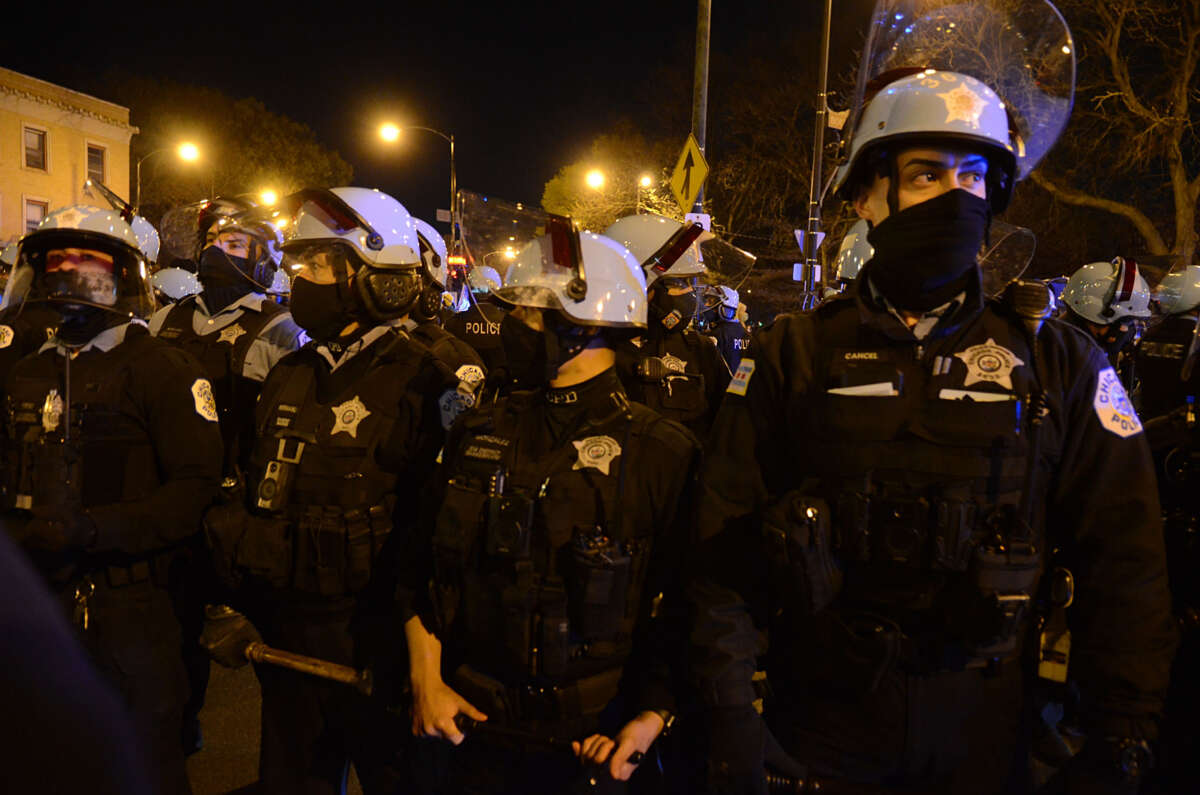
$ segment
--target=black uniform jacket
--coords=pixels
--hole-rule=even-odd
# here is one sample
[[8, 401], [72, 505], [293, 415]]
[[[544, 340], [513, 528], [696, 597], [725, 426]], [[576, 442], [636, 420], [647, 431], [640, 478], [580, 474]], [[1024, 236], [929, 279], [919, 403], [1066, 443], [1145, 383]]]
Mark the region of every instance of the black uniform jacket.
[[[693, 627], [694, 676], [711, 703], [739, 705], [754, 697], [748, 681], [766, 639], [763, 632], [773, 611], [791, 607], [773, 603], [761, 533], [763, 511], [788, 491], [834, 475], [848, 482], [887, 478], [916, 487], [915, 474], [942, 450], [990, 449], [1002, 435], [1018, 439], [1028, 432], [1029, 418], [1019, 419], [1021, 434], [1011, 433], [1023, 397], [1041, 385], [1045, 398], [1032, 525], [1036, 535], [1069, 559], [1076, 578], [1075, 600], [1068, 613], [1073, 638], [1069, 676], [1082, 687], [1084, 719], [1111, 735], [1137, 734], [1160, 711], [1174, 645], [1154, 471], [1141, 425], [1101, 350], [1080, 331], [1052, 319], [1039, 329], [1036, 358], [1026, 329], [1004, 304], [982, 298], [976, 282], [959, 305], [919, 342], [899, 319], [858, 292], [831, 300], [811, 312], [783, 315], [755, 338], [753, 357], [744, 359], [728, 390], [706, 451], [699, 516], [703, 548], [691, 592], [698, 602], [699, 622]], [[1019, 459], [993, 465], [982, 455], [962, 471], [963, 491], [975, 500], [986, 500], [990, 472], [999, 473], [1009, 489], [1022, 470]], [[894, 456], [876, 462], [877, 472], [835, 472], [846, 450], [877, 441]]]

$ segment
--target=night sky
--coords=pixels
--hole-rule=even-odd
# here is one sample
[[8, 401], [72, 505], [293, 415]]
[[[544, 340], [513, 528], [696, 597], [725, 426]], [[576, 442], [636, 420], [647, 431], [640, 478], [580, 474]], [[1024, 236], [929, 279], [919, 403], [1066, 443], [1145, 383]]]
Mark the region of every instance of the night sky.
[[[697, 3], [693, 0], [616, 0], [606, 3], [542, 2], [474, 4], [398, 2], [379, 6], [349, 2], [275, 6], [200, 2], [175, 10], [151, 3], [23, 4], [6, 11], [7, 30], [0, 65], [73, 88], [86, 89], [94, 74], [113, 66], [212, 87], [236, 97], [253, 96], [269, 108], [312, 126], [321, 141], [340, 152], [355, 169], [355, 183], [391, 192], [418, 215], [432, 220], [435, 208], [447, 206], [449, 187], [448, 146], [439, 137], [414, 131], [392, 148], [380, 143], [376, 130], [383, 119], [431, 127], [456, 136], [459, 186], [522, 201], [540, 201], [543, 185], [560, 167], [585, 154], [592, 139], [622, 115], [636, 119], [647, 114], [648, 80], [663, 73], [683, 76], [682, 119], [689, 118]], [[748, 37], [788, 37], [820, 24], [820, 0], [714, 0], [712, 49], [735, 48]], [[835, 21], [862, 30], [871, 4], [865, 0], [835, 0]], [[688, 129], [661, 131], [684, 142]]]

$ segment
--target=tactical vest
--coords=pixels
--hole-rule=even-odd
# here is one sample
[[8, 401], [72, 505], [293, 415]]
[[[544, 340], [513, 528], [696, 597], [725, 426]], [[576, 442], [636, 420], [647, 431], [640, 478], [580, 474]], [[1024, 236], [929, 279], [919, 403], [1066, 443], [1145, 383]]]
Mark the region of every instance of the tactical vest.
[[[556, 683], [577, 682], [621, 666], [628, 654], [653, 541], [652, 518], [627, 509], [628, 491], [653, 424], [661, 419], [615, 392], [602, 415], [587, 419], [550, 451], [533, 450], [534, 439], [545, 438], [539, 393], [520, 393], [498, 403], [490, 415], [468, 415], [462, 440], [447, 459], [448, 483], [434, 533], [435, 575], [432, 592], [439, 621], [445, 629], [455, 625], [454, 637], [467, 638], [466, 662], [509, 686], [536, 681]], [[576, 710], [582, 713], [601, 708], [615, 691], [614, 687]]]
[[142, 418], [130, 414], [131, 403], [126, 394], [137, 363], [157, 342], [138, 326], [129, 327], [124, 341], [107, 352], [88, 352], [70, 362], [70, 439], [64, 442], [66, 428], [64, 358], [54, 351], [35, 355], [10, 375], [6, 407], [8, 448], [3, 509], [32, 509], [40, 503], [79, 500], [84, 508], [143, 499], [161, 485], [155, 450]]
[[408, 342], [407, 334], [397, 333], [373, 343], [373, 349], [357, 355], [375, 357], [365, 373], [326, 402], [316, 400], [316, 368], [325, 366], [315, 351], [307, 348], [277, 364], [262, 396], [256, 445], [251, 458], [250, 505], [253, 512], [285, 520], [275, 525], [284, 535], [280, 553], [291, 557], [292, 571], [284, 577], [289, 588], [328, 596], [361, 591], [370, 578], [374, 561], [393, 525], [394, 495], [400, 473], [386, 469], [380, 456], [396, 429], [403, 401], [424, 360], [422, 350]]
[[[918, 671], [957, 669], [1016, 656], [1043, 564], [1041, 529], [1028, 527], [1020, 510], [1030, 457], [1030, 397], [1040, 393], [1029, 346], [1019, 326], [993, 313], [930, 345], [891, 344], [861, 324], [856, 311], [833, 311], [816, 327], [814, 379], [806, 394], [788, 397], [788, 427], [798, 429], [795, 487], [763, 519], [777, 584], [795, 603], [794, 615], [817, 622], [808, 634], [831, 632], [834, 646], [854, 646], [862, 633], [852, 625], [869, 615], [867, 634], [894, 639], [894, 646], [875, 650]], [[1050, 427], [1038, 429], [1043, 460], [1054, 457], [1057, 443]], [[1035, 505], [1041, 504], [1046, 478], [1035, 479]], [[1050, 396], [1051, 410], [1061, 407], [1060, 399]]]
[[263, 301], [258, 311], [243, 309], [232, 323], [209, 333], [199, 334], [194, 330], [193, 319], [199, 310], [194, 296], [173, 304], [156, 335], [189, 352], [200, 361], [213, 387], [225, 451], [224, 474], [231, 475], [243, 441], [238, 435], [251, 423], [261, 384], [244, 377], [245, 360], [252, 346], [263, 331], [284, 309], [273, 301]]
[[667, 345], [667, 337], [655, 339], [644, 337], [641, 348], [637, 349], [636, 364], [631, 383], [626, 385], [631, 397], [665, 417], [686, 424], [703, 418], [708, 410], [707, 386], [705, 377], [698, 363], [702, 354], [701, 346], [712, 345], [693, 329], [687, 329], [679, 335], [682, 345]]

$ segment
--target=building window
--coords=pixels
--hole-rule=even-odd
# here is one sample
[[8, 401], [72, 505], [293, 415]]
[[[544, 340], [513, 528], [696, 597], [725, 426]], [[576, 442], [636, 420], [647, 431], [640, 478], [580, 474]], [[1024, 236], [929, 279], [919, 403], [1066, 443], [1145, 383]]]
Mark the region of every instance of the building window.
[[101, 146], [89, 144], [87, 147], [87, 162], [88, 178], [95, 182], [105, 183], [106, 152], [105, 148]]
[[47, 135], [45, 131], [26, 127], [24, 133], [25, 163], [26, 167], [46, 171], [47, 167]]
[[25, 227], [27, 233], [35, 230], [40, 223], [46, 216], [48, 212], [48, 202], [44, 201], [26, 199], [25, 204]]

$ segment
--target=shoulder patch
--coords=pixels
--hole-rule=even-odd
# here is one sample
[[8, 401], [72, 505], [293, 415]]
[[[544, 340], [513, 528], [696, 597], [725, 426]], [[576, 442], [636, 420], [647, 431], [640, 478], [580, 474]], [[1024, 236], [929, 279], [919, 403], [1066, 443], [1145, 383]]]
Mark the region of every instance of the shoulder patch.
[[459, 416], [474, 406], [476, 401], [474, 393], [461, 384], [458, 388], [447, 389], [438, 400], [442, 426], [444, 430], [449, 430]]
[[1111, 366], [1100, 371], [1093, 401], [1094, 410], [1103, 427], [1110, 432], [1123, 438], [1135, 435], [1142, 431], [1142, 425], [1117, 375]]
[[11, 327], [7, 325], [0, 325], [0, 349], [6, 348], [10, 346], [14, 340], [15, 334]]
[[195, 380], [191, 388], [196, 413], [204, 419], [211, 422], [218, 422], [218, 414], [212, 387], [208, 379], [200, 378]]
[[751, 358], [743, 358], [740, 363], [735, 373], [726, 390], [727, 392], [741, 396], [745, 396], [750, 379], [755, 370], [755, 361]]
[[464, 364], [456, 370], [455, 375], [461, 383], [465, 384], [472, 390], [483, 382], [485, 377], [483, 369], [478, 366], [469, 364]]

